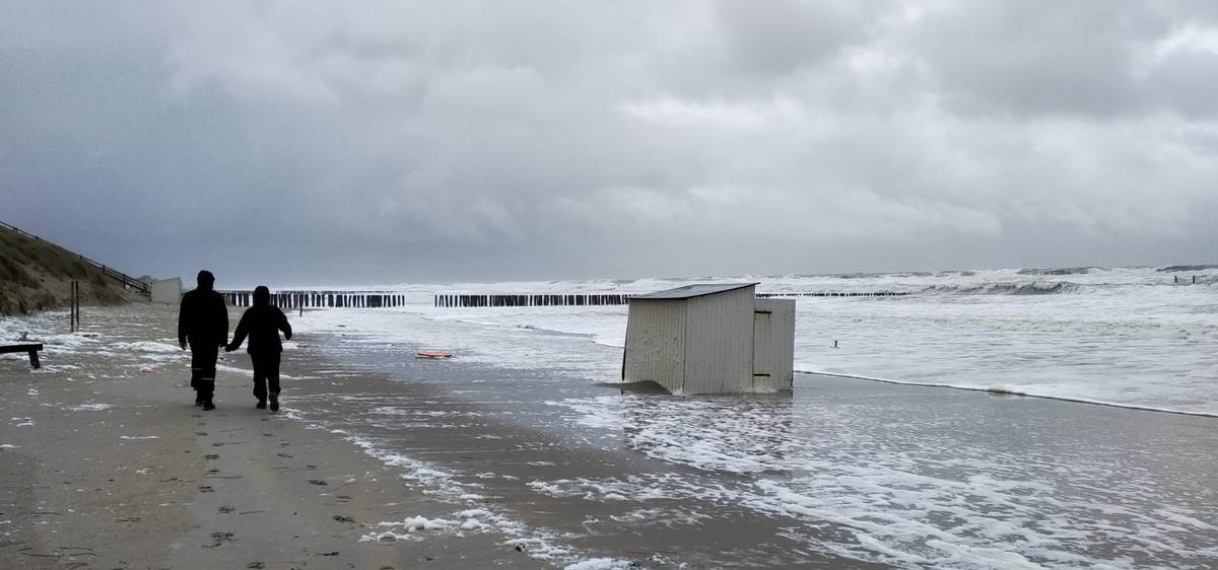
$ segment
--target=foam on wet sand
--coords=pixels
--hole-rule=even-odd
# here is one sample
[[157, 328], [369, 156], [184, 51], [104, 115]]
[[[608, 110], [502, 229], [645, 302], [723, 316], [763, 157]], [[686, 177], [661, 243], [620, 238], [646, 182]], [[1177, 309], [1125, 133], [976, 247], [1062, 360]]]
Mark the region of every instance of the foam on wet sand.
[[[562, 360], [544, 370], [500, 369], [475, 357], [437, 364], [416, 362], [407, 347], [302, 328], [285, 360], [285, 411], [275, 416], [254, 409], [245, 355], [223, 355], [217, 413], [198, 411], [185, 384], [189, 353], [172, 352], [172, 310], [140, 306], [106, 312], [95, 338], [61, 340], [46, 372], [31, 373], [18, 362], [0, 361], [0, 473], [31, 488], [0, 491], [0, 521], [0, 567], [18, 559], [24, 563], [135, 560], [180, 568], [205, 567], [205, 562], [323, 567], [549, 567], [568, 568], [869, 567], [1032, 568], [1037, 567], [1206, 568], [1218, 561], [1213, 458], [1218, 456], [1214, 419], [800, 374], [794, 398], [681, 398], [623, 393], [564, 376]], [[557, 355], [577, 348], [570, 337], [545, 337]]]

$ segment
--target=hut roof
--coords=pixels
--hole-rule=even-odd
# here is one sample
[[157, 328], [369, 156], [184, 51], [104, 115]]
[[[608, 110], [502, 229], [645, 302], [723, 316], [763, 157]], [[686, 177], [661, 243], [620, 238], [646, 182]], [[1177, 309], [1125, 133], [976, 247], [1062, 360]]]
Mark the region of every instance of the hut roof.
[[758, 285], [757, 281], [748, 283], [716, 284], [694, 284], [656, 292], [632, 296], [630, 300], [641, 299], [682, 299], [719, 293]]

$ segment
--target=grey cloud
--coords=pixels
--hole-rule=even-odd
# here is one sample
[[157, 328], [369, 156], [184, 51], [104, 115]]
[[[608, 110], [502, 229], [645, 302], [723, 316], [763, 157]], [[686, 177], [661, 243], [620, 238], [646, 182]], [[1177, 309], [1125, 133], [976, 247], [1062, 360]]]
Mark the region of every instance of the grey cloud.
[[1218, 21], [1213, 7], [1181, 3], [1130, 3], [1089, 0], [1080, 2], [950, 2], [927, 11], [916, 24], [903, 32], [897, 46], [907, 48], [925, 63], [934, 88], [940, 88], [945, 101], [963, 113], [1013, 113], [1019, 115], [1067, 114], [1099, 118], [1165, 112], [1214, 117], [1213, 94], [1218, 85], [1214, 69], [1218, 64], [1218, 51], [1213, 46], [1200, 50], [1190, 47], [1152, 57], [1157, 45], [1182, 31], [1199, 26], [1212, 28]]
[[557, 2], [513, 3], [449, 2], [164, 4], [149, 12], [127, 5], [73, 12], [58, 5], [3, 4], [0, 32], [0, 84], [17, 86], [0, 109], [0, 218], [137, 272], [189, 275], [207, 265], [225, 282], [344, 282], [841, 271], [980, 266], [1175, 262], [1213, 232], [1215, 162], [1211, 59], [1202, 40], [1165, 50], [1162, 40], [1190, 26], [1207, 33], [1215, 22], [1205, 5], [1100, 3], [783, 3], [631, 2], [590, 4]]

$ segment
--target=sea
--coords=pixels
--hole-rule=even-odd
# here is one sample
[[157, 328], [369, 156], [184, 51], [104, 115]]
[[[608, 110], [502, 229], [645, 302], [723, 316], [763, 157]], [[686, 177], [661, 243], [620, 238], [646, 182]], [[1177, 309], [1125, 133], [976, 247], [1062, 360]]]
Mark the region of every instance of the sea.
[[[1215, 442], [1218, 412], [1218, 265], [977, 270], [829, 275], [739, 276], [478, 283], [361, 284], [348, 289], [394, 291], [407, 301], [397, 307], [314, 309], [289, 314], [298, 334], [316, 339], [305, 348], [289, 341], [287, 351], [308, 349], [350, 369], [372, 371], [403, 384], [422, 383], [486, 406], [479, 412], [427, 412], [426, 406], [373, 394], [285, 397], [286, 417], [339, 433], [387, 464], [405, 468], [405, 478], [458, 505], [478, 496], [479, 480], [495, 479], [495, 472], [463, 472], [463, 464], [412, 456], [406, 436], [399, 442], [386, 425], [393, 422], [456, 426], [487, 413], [584, 448], [636, 455], [650, 462], [646, 473], [546, 476], [543, 469], [519, 484], [538, 497], [623, 507], [616, 516], [644, 527], [698, 526], [728, 507], [783, 522], [780, 535], [803, 550], [903, 568], [1163, 568], [1218, 568], [1218, 457], [1179, 450], [1179, 441]], [[796, 299], [794, 391], [786, 396], [682, 397], [604, 389], [620, 380], [628, 306], [440, 307], [434, 301], [440, 294], [641, 294], [693, 284], [757, 283], [757, 293]], [[577, 570], [653, 567], [784, 567], [782, 560], [645, 558], [579, 552], [570, 534], [522, 527], [510, 512], [466, 511], [468, 520], [390, 522], [368, 540], [426, 529], [498, 528], [508, 543], [527, 544], [536, 558]], [[956, 397], [971, 394], [1054, 403], [1048, 419], [1011, 423], [1010, 446], [978, 426], [1006, 421]], [[894, 403], [879, 401], [869, 389], [886, 385], [962, 412], [893, 418]], [[1089, 410], [1123, 410], [1165, 418], [1153, 437], [1124, 433], [1118, 425], [1088, 425]], [[450, 351], [453, 360], [421, 366], [462, 366], [463, 374], [427, 374], [412, 357], [417, 350]], [[153, 339], [136, 347], [152, 358], [181, 358], [172, 339]], [[7, 338], [31, 323], [0, 319], [0, 336]], [[503, 382], [469, 382], [479, 369]], [[357, 402], [359, 408], [321, 405], [336, 398]], [[319, 370], [314, 380], [343, 374]], [[827, 524], [842, 532], [819, 532]]]
[[[595, 382], [619, 380], [627, 317], [626, 306], [586, 306], [443, 308], [433, 306], [436, 294], [641, 294], [697, 283], [757, 283], [757, 293], [796, 298], [795, 371], [837, 375], [858, 379], [999, 392], [1218, 417], [1218, 266], [1170, 266], [1166, 267], [980, 270], [925, 273], [715, 277], [617, 280], [383, 285], [349, 287], [354, 290], [396, 291], [406, 295], [409, 304], [400, 308], [362, 310], [357, 319], [350, 310], [309, 312], [302, 322], [313, 330], [360, 335], [369, 340], [451, 350], [462, 358], [510, 368], [533, 368], [540, 359], [575, 378]], [[555, 334], [582, 338], [585, 343], [554, 343]], [[875, 293], [903, 293], [898, 296], [866, 296]], [[825, 293], [860, 296], [806, 296]]]

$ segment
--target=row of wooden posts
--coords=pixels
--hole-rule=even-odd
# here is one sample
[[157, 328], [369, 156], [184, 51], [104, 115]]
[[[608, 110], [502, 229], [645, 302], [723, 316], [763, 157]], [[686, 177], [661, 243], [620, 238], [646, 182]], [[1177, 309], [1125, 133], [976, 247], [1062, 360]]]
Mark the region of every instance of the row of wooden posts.
[[434, 296], [433, 304], [437, 307], [521, 307], [622, 305], [627, 304], [630, 295], [626, 294], [446, 294]]
[[[433, 306], [448, 308], [473, 307], [534, 307], [557, 306], [597, 306], [624, 305], [628, 303], [631, 294], [438, 294], [433, 296]], [[271, 294], [271, 303], [281, 308], [374, 308], [402, 306], [406, 304], [406, 295], [396, 292], [374, 291], [281, 291]], [[797, 292], [793, 293], [758, 293], [757, 297], [877, 297], [900, 296], [911, 294], [906, 292]], [[252, 291], [221, 291], [230, 305], [246, 308], [252, 304]]]
[[[406, 296], [400, 293], [390, 292], [340, 291], [282, 291], [271, 294], [271, 304], [281, 308], [326, 308], [330, 307], [369, 308], [394, 307], [405, 305]], [[220, 291], [230, 305], [241, 307], [248, 307], [252, 305], [252, 291]]]

